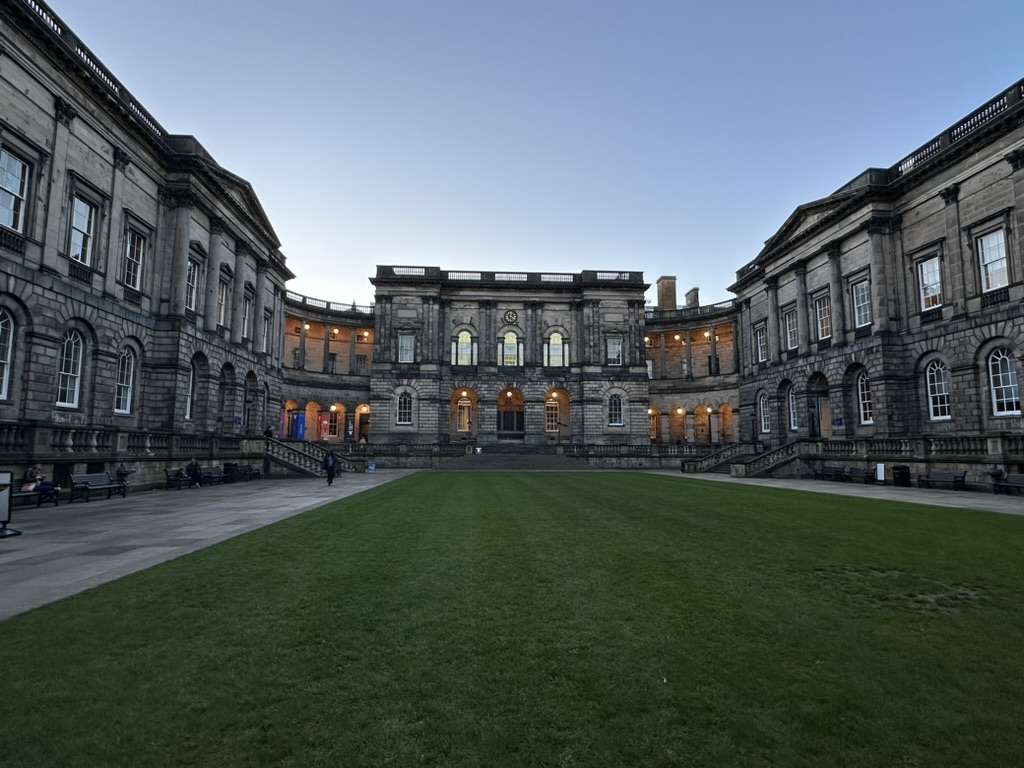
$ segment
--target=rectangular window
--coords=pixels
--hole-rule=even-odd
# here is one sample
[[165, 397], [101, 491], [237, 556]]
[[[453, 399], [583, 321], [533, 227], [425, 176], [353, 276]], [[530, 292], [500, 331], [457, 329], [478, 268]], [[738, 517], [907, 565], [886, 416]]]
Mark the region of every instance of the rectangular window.
[[364, 354], [357, 354], [355, 359], [356, 361], [355, 371], [357, 375], [365, 375], [367, 367], [367, 356]]
[[398, 363], [414, 363], [415, 359], [415, 335], [411, 334], [400, 334], [398, 338]]
[[242, 316], [242, 337], [248, 340], [251, 336], [251, 323], [253, 303], [253, 299], [248, 295], [243, 297]]
[[855, 327], [859, 328], [867, 326], [871, 324], [873, 319], [872, 310], [870, 282], [866, 279], [854, 283], [851, 287], [851, 291], [854, 314]]
[[817, 321], [818, 340], [823, 340], [830, 339], [832, 335], [832, 328], [831, 305], [830, 296], [826, 294], [817, 298], [814, 302], [815, 314]]
[[654, 364], [653, 360], [646, 360], [647, 375], [648, 379], [654, 379]]
[[977, 250], [979, 258], [983, 293], [1005, 287], [1008, 283], [1008, 273], [1004, 231], [1001, 229], [982, 236], [977, 239]]
[[79, 262], [87, 266], [91, 264], [93, 238], [95, 225], [96, 211], [94, 206], [76, 195], [72, 199], [72, 211], [69, 256], [72, 260]]
[[135, 290], [140, 290], [143, 263], [146, 247], [146, 237], [134, 229], [128, 229], [126, 240], [122, 279], [126, 286]]
[[784, 323], [786, 343], [787, 350], [793, 350], [798, 348], [799, 344], [798, 318], [796, 309], [787, 311], [784, 315]]
[[768, 354], [767, 331], [765, 325], [760, 325], [754, 329], [756, 352], [756, 361], [759, 363], [768, 361]]
[[264, 353], [269, 353], [269, 348], [271, 329], [271, 315], [265, 314], [263, 318], [260, 350]]
[[328, 423], [328, 437], [339, 437], [339, 413], [336, 406], [332, 406], [329, 412]]
[[185, 303], [186, 309], [194, 312], [196, 308], [196, 301], [198, 284], [199, 266], [197, 262], [190, 259], [188, 263], [186, 279], [186, 288]]
[[412, 397], [408, 392], [404, 392], [398, 397], [396, 424], [401, 425], [410, 425], [413, 423], [412, 404]]
[[924, 311], [941, 306], [942, 302], [942, 292], [940, 262], [938, 255], [918, 263], [918, 274], [921, 308]]
[[0, 150], [0, 225], [21, 232], [23, 228], [25, 207], [26, 191], [28, 180], [28, 165], [17, 157], [6, 150]]
[[328, 353], [327, 358], [327, 364], [326, 368], [327, 372], [332, 374], [336, 373], [337, 363], [337, 353]]
[[217, 320], [219, 326], [226, 326], [226, 315], [228, 300], [228, 284], [224, 281], [220, 281], [218, 285], [217, 302]]
[[606, 340], [607, 348], [607, 365], [612, 366], [619, 366], [623, 365], [623, 337], [617, 336], [608, 336]]

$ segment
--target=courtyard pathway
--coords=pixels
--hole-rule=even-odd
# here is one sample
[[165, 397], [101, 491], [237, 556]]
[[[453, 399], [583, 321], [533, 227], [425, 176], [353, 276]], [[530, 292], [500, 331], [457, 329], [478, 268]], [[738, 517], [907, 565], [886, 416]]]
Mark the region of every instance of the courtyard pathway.
[[15, 507], [11, 527], [21, 531], [23, 536], [0, 539], [0, 620], [320, 506], [411, 474], [414, 470], [390, 470], [369, 474], [342, 474], [330, 489], [321, 479], [272, 479], [207, 488], [129, 493], [128, 497], [51, 507]]
[[695, 479], [838, 495], [946, 507], [971, 509], [1017, 515], [1024, 515], [1024, 495], [999, 495], [989, 492], [909, 488], [861, 483], [769, 478], [737, 478], [714, 473], [698, 473], [686, 474], [670, 470], [649, 470], [651, 473], [685, 479]]

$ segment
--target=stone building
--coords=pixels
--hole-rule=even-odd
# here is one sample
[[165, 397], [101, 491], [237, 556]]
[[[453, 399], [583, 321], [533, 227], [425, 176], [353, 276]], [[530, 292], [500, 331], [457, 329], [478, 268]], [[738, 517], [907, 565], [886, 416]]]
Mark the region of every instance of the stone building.
[[284, 283], [291, 277], [277, 237], [250, 184], [218, 164], [193, 137], [169, 134], [55, 13], [39, 2], [0, 1], [0, 347], [0, 461], [20, 473], [27, 461], [42, 462], [45, 473], [63, 482], [71, 471], [112, 469], [121, 463], [141, 473], [136, 479], [162, 476], [162, 467], [195, 456], [207, 461], [236, 458], [244, 452], [240, 435], [261, 431], [279, 398]]
[[1024, 84], [1021, 80], [889, 168], [869, 168], [829, 196], [799, 206], [753, 260], [738, 271], [733, 289], [739, 300], [742, 357], [740, 381], [741, 435], [776, 449], [747, 467], [754, 472], [805, 472], [807, 461], [821, 459], [895, 463], [966, 470], [975, 481], [986, 480], [992, 468], [1019, 467], [1024, 460], [1019, 384], [1024, 340]]
[[580, 443], [638, 445], [648, 442], [648, 377], [643, 339], [645, 285], [641, 272], [534, 273], [443, 270], [439, 268], [380, 266], [372, 281], [376, 289], [374, 350], [369, 399], [375, 425], [370, 440], [378, 444], [411, 442], [441, 444], [472, 442], [482, 445], [537, 446]]
[[[248, 182], [220, 166], [194, 137], [169, 134], [54, 12], [38, 0], [0, 0], [0, 466], [20, 471], [31, 461], [61, 482], [73, 471], [133, 469], [144, 484], [193, 457], [212, 463], [245, 458], [311, 472], [326, 443], [389, 462], [429, 465], [466, 450], [573, 453], [609, 466], [677, 465], [747, 474], [803, 475], [825, 462], [962, 470], [977, 485], [992, 471], [1024, 469], [1024, 430], [1019, 387], [1024, 324], [1024, 81], [1016, 83], [891, 167], [868, 169], [825, 198], [800, 205], [735, 278], [733, 300], [701, 306], [696, 288], [679, 304], [674, 276], [657, 280], [657, 305], [644, 307], [646, 284], [641, 271], [525, 272], [459, 271], [419, 266], [379, 266], [373, 278], [375, 305], [362, 308], [285, 291], [290, 274], [271, 223]], [[279, 441], [258, 438], [269, 428]]]

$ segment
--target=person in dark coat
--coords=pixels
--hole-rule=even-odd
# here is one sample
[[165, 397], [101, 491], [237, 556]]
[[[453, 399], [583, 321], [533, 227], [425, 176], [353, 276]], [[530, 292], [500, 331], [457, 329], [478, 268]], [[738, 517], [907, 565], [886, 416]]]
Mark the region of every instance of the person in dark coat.
[[327, 481], [327, 485], [330, 486], [333, 484], [338, 462], [337, 456], [333, 450], [329, 450], [323, 459], [322, 464], [323, 469], [326, 471]]
[[201, 481], [202, 473], [200, 465], [194, 457], [186, 467], [185, 472], [189, 482], [189, 487], [201, 487]]

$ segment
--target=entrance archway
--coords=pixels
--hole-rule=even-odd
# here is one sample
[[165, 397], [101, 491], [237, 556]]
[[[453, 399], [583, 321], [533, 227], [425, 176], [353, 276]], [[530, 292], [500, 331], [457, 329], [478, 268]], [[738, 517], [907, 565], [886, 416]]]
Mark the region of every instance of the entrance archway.
[[304, 439], [308, 441], [315, 441], [320, 439], [320, 425], [319, 421], [320, 411], [320, 406], [316, 401], [311, 401], [306, 404], [304, 418], [305, 422], [304, 427]]
[[694, 442], [697, 444], [710, 444], [711, 440], [710, 419], [710, 408], [706, 405], [698, 405], [695, 410], [694, 433]]
[[282, 421], [280, 433], [284, 438], [289, 439], [301, 440], [304, 434], [304, 411], [299, 406], [297, 400], [287, 400], [284, 404], [282, 415]]
[[461, 388], [454, 390], [450, 398], [450, 411], [449, 440], [454, 441], [463, 441], [476, 439], [478, 431], [478, 397], [476, 391], [470, 388]]
[[250, 370], [246, 375], [244, 381], [244, 396], [243, 429], [244, 434], [251, 434], [256, 431], [260, 421], [259, 415], [260, 401], [258, 380], [255, 372]]
[[568, 391], [561, 388], [553, 388], [545, 395], [544, 414], [544, 432], [548, 441], [559, 441], [571, 439], [571, 403]]
[[364, 403], [357, 406], [355, 413], [355, 418], [354, 429], [357, 442], [368, 442], [369, 437], [371, 410], [370, 406]]
[[821, 372], [816, 372], [808, 379], [807, 398], [807, 417], [809, 436], [813, 438], [822, 438], [827, 439], [832, 437], [832, 417], [829, 396], [829, 387], [827, 378]]
[[515, 388], [503, 388], [499, 393], [497, 400], [497, 438], [503, 440], [523, 440], [525, 435], [525, 399], [521, 391]]
[[647, 412], [648, 418], [648, 436], [651, 443], [661, 443], [660, 409], [654, 407], [650, 407]]

